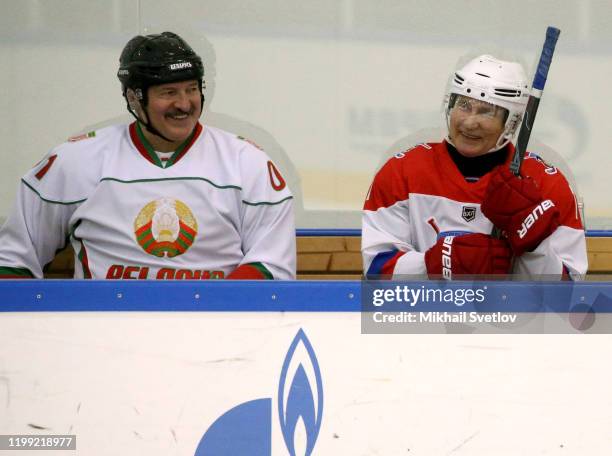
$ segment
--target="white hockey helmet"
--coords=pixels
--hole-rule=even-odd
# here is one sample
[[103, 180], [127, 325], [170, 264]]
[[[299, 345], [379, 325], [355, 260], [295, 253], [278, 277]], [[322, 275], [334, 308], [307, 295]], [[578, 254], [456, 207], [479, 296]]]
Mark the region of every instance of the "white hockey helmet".
[[524, 69], [520, 63], [500, 60], [490, 55], [482, 55], [473, 59], [455, 72], [450, 83], [450, 87], [444, 101], [444, 111], [447, 129], [447, 140], [452, 144], [449, 127], [450, 114], [457, 96], [461, 95], [484, 101], [503, 108], [507, 110], [504, 128], [493, 150], [499, 150], [511, 141], [521, 121], [529, 95], [529, 88], [526, 74]]

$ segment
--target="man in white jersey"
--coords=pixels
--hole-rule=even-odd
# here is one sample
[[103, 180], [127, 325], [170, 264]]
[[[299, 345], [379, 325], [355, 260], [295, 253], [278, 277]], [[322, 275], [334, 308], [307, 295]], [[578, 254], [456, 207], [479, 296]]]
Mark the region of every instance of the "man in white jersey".
[[[586, 243], [582, 223], [574, 195], [564, 176], [557, 168], [548, 165], [536, 155], [528, 152], [521, 168], [521, 177], [513, 176], [508, 166], [515, 150], [511, 142], [520, 123], [529, 94], [525, 72], [520, 64], [482, 55], [472, 60], [454, 73], [445, 101], [447, 135], [443, 141], [421, 144], [397, 154], [386, 163], [375, 177], [365, 202], [363, 216], [362, 250], [365, 275], [390, 277], [413, 276], [452, 279], [479, 276], [505, 276], [510, 272], [531, 278], [546, 276], [581, 278], [587, 271]], [[494, 225], [503, 231], [501, 240], [491, 235]]]
[[201, 59], [186, 42], [173, 32], [133, 37], [121, 53], [118, 75], [128, 106], [136, 121], [130, 124], [112, 126], [73, 138], [54, 149], [22, 179], [15, 205], [0, 232], [0, 278], [43, 278], [43, 267], [70, 241], [75, 252], [75, 278], [120, 279], [294, 279], [296, 263], [295, 232], [292, 195], [279, 171], [263, 151], [242, 138], [199, 122], [204, 100], [204, 69]]

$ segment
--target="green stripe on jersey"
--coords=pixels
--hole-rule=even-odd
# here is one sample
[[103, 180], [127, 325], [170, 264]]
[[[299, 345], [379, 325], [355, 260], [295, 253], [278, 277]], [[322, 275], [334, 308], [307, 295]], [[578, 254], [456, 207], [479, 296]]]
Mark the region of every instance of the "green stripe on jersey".
[[20, 278], [18, 277], [29, 278], [34, 278], [34, 276], [29, 269], [23, 268], [0, 267], [0, 277], [13, 277]]
[[221, 189], [231, 189], [242, 190], [242, 188], [238, 186], [232, 185], [219, 185], [205, 178], [197, 177], [185, 177], [163, 178], [148, 179], [126, 180], [117, 179], [117, 178], [106, 177], [101, 179], [100, 182], [106, 181], [110, 181], [127, 184], [142, 183], [152, 182], [169, 181], [190, 181], [195, 180], [202, 181], [206, 182], [215, 187]]
[[136, 132], [139, 139], [141, 143], [145, 149], [151, 161], [157, 166], [161, 168], [164, 167], [160, 159], [156, 154], [154, 149], [145, 137], [140, 126], [140, 122], [136, 122]]
[[64, 205], [69, 205], [82, 203], [88, 199], [86, 198], [79, 200], [66, 202], [60, 201], [51, 200], [43, 197], [38, 191], [23, 179], [21, 179], [22, 183], [28, 187], [31, 190], [42, 200], [48, 203]]
[[268, 205], [277, 205], [282, 203], [288, 200], [293, 199], [293, 196], [289, 196], [277, 202], [251, 202], [243, 200], [242, 202], [247, 205], [253, 206]]
[[148, 141], [145, 136], [142, 130], [140, 122], [136, 122], [136, 131], [139, 138], [147, 153], [156, 166], [163, 168], [168, 168], [174, 164], [177, 157], [181, 155], [186, 146], [190, 143], [195, 133], [196, 129], [195, 129], [184, 142], [179, 145], [170, 158], [169, 158], [164, 166], [155, 151], [152, 145]]

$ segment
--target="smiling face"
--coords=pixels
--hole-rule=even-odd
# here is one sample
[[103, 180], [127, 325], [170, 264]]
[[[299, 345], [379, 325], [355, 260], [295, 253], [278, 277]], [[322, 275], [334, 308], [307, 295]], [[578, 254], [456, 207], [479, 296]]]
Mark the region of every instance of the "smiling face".
[[193, 131], [201, 114], [201, 97], [199, 81], [195, 80], [168, 83], [152, 86], [148, 90], [148, 102], [145, 110], [138, 102], [136, 109], [139, 116], [148, 122], [164, 136], [169, 142], [143, 128], [143, 133], [156, 151], [174, 151], [186, 140]]
[[494, 150], [498, 140], [503, 131], [507, 110], [495, 105], [468, 97], [459, 95], [456, 100], [450, 112], [449, 127], [450, 138], [459, 153], [467, 157], [475, 157], [485, 154]]

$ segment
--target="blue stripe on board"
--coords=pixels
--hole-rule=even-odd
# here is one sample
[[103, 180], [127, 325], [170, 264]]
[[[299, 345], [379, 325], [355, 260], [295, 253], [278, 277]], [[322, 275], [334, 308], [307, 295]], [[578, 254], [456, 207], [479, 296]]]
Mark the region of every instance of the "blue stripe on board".
[[153, 281], [73, 280], [0, 280], [0, 311], [171, 311], [301, 311], [314, 312], [337, 311], [359, 311], [360, 281], [346, 282], [268, 281]]
[[[361, 229], [297, 229], [296, 232], [297, 236], [322, 236], [320, 237], [329, 236], [361, 236]], [[586, 230], [586, 237], [612, 237], [612, 230]]]
[[[482, 312], [510, 311], [517, 312], [559, 312], [576, 311], [577, 306], [590, 306], [594, 312], [612, 313], [612, 282], [457, 282], [323, 281], [102, 281], [76, 280], [0, 280], [0, 312], [61, 311], [212, 311], [271, 312], [285, 311], [296, 312], [356, 312], [361, 310], [362, 291], [368, 296], [369, 310], [443, 311], [467, 311], [474, 310]], [[414, 307], [407, 302], [391, 304], [386, 302], [381, 306], [372, 306], [372, 298], [375, 288], [392, 294], [397, 287], [418, 290], [440, 290], [447, 294], [450, 290], [463, 290], [461, 299], [465, 301], [465, 290], [486, 289], [484, 301], [457, 305], [458, 299], [440, 302], [420, 300]]]
[[589, 237], [612, 237], [612, 230], [587, 230], [586, 232], [586, 236]]
[[361, 236], [361, 229], [297, 229], [296, 232], [297, 236]]

